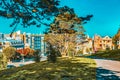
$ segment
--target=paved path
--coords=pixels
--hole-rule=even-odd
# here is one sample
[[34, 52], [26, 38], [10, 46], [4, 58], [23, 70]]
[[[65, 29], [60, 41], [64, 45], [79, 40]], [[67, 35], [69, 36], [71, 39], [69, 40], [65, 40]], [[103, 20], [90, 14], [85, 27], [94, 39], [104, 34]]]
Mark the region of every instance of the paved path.
[[[28, 64], [35, 63], [35, 61], [28, 61], [24, 62], [18, 62], [8, 63], [8, 65], [13, 65], [17, 67], [22, 66]], [[47, 58], [46, 56], [43, 56], [40, 61], [44, 61], [48, 59]]]
[[97, 80], [120, 80], [120, 61], [107, 60], [103, 59], [93, 59], [96, 61], [97, 65], [97, 76], [96, 74]]

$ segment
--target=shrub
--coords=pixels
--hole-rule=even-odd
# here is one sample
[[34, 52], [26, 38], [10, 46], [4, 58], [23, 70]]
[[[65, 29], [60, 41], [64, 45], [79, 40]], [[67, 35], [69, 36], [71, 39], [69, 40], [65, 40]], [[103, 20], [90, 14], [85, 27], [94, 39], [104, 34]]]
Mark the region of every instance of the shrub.
[[50, 52], [52, 53], [48, 54], [47, 59], [50, 63], [51, 62], [55, 63], [57, 61], [57, 57], [55, 52], [53, 51]]
[[34, 53], [35, 59], [34, 58], [35, 62], [40, 62], [41, 56], [40, 58], [41, 53], [40, 55], [40, 50], [36, 50]]
[[3, 56], [3, 53], [0, 53], [0, 70], [6, 69], [7, 65], [7, 60], [6, 56]]
[[99, 58], [103, 58], [116, 60], [120, 60], [120, 49], [116, 49], [118, 50], [107, 50], [102, 52], [98, 52], [98, 53], [91, 55]]
[[78, 50], [76, 56], [80, 56], [83, 55], [83, 51], [82, 50]]
[[46, 53], [48, 53], [47, 59], [50, 63], [51, 62], [55, 63], [57, 60], [57, 53], [55, 49], [51, 47], [50, 46], [50, 51]]
[[15, 55], [16, 51], [17, 50], [13, 47], [8, 47], [4, 49], [3, 48], [3, 53], [5, 54], [3, 54], [7, 59], [9, 62], [14, 55]]

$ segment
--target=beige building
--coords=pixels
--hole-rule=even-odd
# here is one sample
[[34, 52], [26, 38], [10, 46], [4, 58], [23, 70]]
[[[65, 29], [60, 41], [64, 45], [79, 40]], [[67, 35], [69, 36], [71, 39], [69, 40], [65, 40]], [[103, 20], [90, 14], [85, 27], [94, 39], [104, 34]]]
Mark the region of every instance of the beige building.
[[95, 35], [93, 41], [93, 47], [94, 51], [104, 50], [109, 49], [111, 50], [113, 47], [112, 40], [113, 39], [108, 36], [102, 37], [99, 35]]
[[93, 43], [92, 39], [88, 37], [88, 38], [80, 43], [76, 46], [76, 51], [79, 52], [80, 50], [81, 54], [91, 54], [93, 52], [92, 48], [93, 50], [92, 41]]
[[112, 43], [112, 38], [108, 37], [110, 36], [106, 36], [102, 38], [102, 49], [106, 49], [109, 48], [111, 50], [113, 46]]
[[86, 40], [83, 41], [77, 45], [76, 50], [77, 51], [79, 51], [83, 54], [89, 54], [93, 53], [97, 51], [103, 51], [101, 50], [111, 49], [109, 50], [113, 49], [114, 45], [113, 47], [112, 40], [113, 39], [108, 36], [102, 37], [99, 35], [95, 35], [93, 39], [92, 39], [88, 37], [87, 36]]

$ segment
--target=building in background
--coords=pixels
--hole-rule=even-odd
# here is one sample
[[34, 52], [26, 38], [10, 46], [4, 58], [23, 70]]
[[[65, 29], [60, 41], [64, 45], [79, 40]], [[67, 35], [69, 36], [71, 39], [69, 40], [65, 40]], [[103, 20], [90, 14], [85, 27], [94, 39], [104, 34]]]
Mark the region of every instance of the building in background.
[[22, 33], [20, 30], [15, 32], [12, 34], [12, 39], [17, 40], [22, 40], [24, 44], [25, 49], [27, 47], [31, 48], [35, 50], [39, 50], [43, 53], [45, 53], [46, 49], [45, 51], [46, 47], [45, 49], [44, 35], [42, 34], [38, 34], [24, 33], [26, 32]]
[[93, 53], [93, 43], [91, 42], [93, 42], [91, 38], [90, 39], [88, 35], [85, 40], [77, 44], [76, 48], [77, 52], [81, 53], [82, 54], [89, 54]]
[[[10, 37], [10, 34], [4, 34], [0, 33], [0, 50], [1, 52], [3, 48], [10, 47], [8, 46], [15, 47], [17, 49], [26, 48], [30, 48], [34, 50], [40, 50], [40, 52], [44, 54], [45, 52], [46, 54], [46, 43], [44, 41], [44, 35], [42, 34], [38, 34], [24, 33], [26, 32], [22, 33], [21, 32], [20, 30], [15, 32], [12, 35], [12, 37]], [[113, 48], [112, 38], [111, 38], [108, 36], [102, 37], [99, 35], [95, 35], [93, 39], [91, 37], [90, 39], [88, 35], [87, 35], [85, 40], [83, 40], [79, 39], [76, 46], [76, 52], [80, 51], [84, 54], [90, 54], [95, 52], [96, 51], [104, 50], [108, 49], [112, 50], [110, 49], [114, 49]], [[120, 41], [117, 43], [120, 44]]]
[[25, 32], [23, 33], [22, 34], [20, 30], [19, 30], [13, 33], [11, 38], [15, 40], [21, 40], [25, 43], [23, 44], [26, 44], [26, 33]]
[[4, 39], [4, 34], [2, 33], [0, 33], [0, 40]]
[[107, 49], [111, 50], [112, 48], [113, 50], [112, 38], [108, 37], [110, 36], [106, 36], [102, 38], [102, 49], [106, 50]]
[[46, 46], [44, 40], [44, 35], [38, 34], [31, 34], [31, 38], [29, 39], [31, 39], [30, 48], [34, 49], [35, 50], [40, 50], [42, 52], [40, 53], [45, 53], [46, 49]]
[[26, 33], [25, 38], [26, 36], [25, 40], [26, 38], [25, 43], [26, 41], [25, 46], [26, 47], [30, 48], [31, 44], [31, 33]]
[[17, 48], [15, 49], [27, 48], [28, 48], [28, 47], [33, 49], [36, 50], [40, 50], [42, 54], [43, 53], [47, 53], [45, 52], [46, 50], [46, 45], [44, 41], [44, 35], [42, 34], [38, 34], [24, 33], [26, 32], [22, 33], [21, 32], [20, 30], [15, 32], [12, 34], [12, 37], [10, 37], [10, 34], [0, 34], [0, 51], [2, 51], [2, 49], [3, 49], [10, 46], [13, 47]]
[[7, 39], [3, 40], [0, 40], [0, 51], [2, 52], [3, 49], [7, 47], [13, 47], [17, 49], [23, 49], [24, 48], [24, 44], [22, 40], [18, 40], [10, 39], [7, 40]]
[[98, 51], [102, 50], [111, 49], [109, 50], [113, 49], [112, 38], [111, 38], [108, 36], [103, 37], [103, 38], [99, 35], [95, 35], [93, 41], [93, 45], [94, 51]]
[[36, 34], [32, 34], [31, 37], [31, 43], [30, 47], [35, 50], [41, 50], [41, 35], [37, 34], [36, 36]]
[[93, 40], [93, 47], [95, 52], [102, 49], [102, 37], [100, 35], [96, 35], [95, 33]]

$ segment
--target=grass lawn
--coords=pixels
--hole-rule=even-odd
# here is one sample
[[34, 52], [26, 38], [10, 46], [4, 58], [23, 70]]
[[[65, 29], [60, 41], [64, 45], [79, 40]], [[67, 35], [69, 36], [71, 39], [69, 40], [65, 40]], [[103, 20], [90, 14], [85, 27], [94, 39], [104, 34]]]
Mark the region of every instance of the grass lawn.
[[91, 56], [99, 58], [103, 58], [108, 59], [116, 60], [120, 61], [120, 49], [116, 50], [111, 50], [102, 52], [96, 53], [92, 55]]
[[49, 63], [46, 61], [31, 64], [20, 67], [8, 69], [6, 70], [0, 71], [0, 80], [96, 80], [96, 62], [95, 64], [94, 60], [86, 58], [78, 57], [74, 57], [76, 58], [58, 58], [57, 62], [55, 63]]

